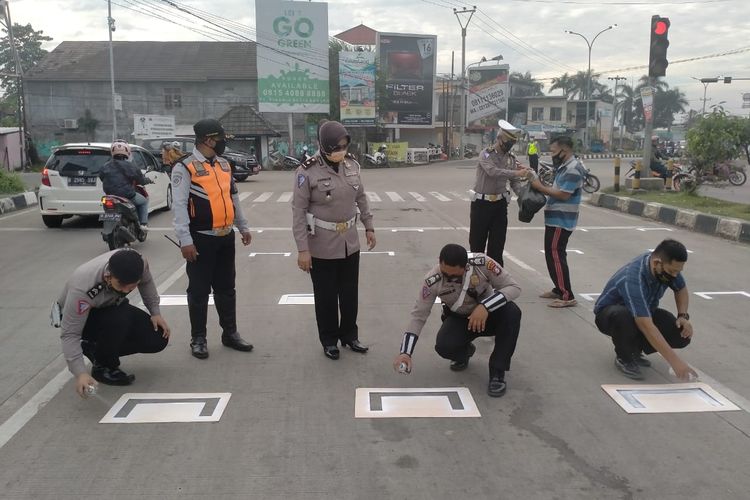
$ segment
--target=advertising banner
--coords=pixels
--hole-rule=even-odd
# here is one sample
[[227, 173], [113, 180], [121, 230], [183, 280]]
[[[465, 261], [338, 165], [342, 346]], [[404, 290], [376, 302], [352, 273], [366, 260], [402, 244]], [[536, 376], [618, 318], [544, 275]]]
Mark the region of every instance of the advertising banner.
[[507, 65], [480, 66], [470, 69], [468, 75], [467, 124], [491, 115], [497, 115], [506, 116], [509, 91], [509, 66]]
[[434, 124], [433, 104], [436, 63], [436, 35], [377, 33], [377, 43], [380, 69], [385, 80], [382, 98], [379, 104], [379, 118], [385, 128], [431, 128]]
[[172, 115], [154, 115], [134, 114], [134, 132], [134, 136], [139, 139], [148, 138], [171, 137], [175, 136], [175, 117]]
[[374, 126], [376, 117], [375, 96], [375, 79], [376, 69], [374, 52], [364, 52], [340, 51], [339, 56], [340, 100], [340, 110], [341, 122], [346, 126]]
[[327, 3], [268, 0], [256, 0], [257, 62], [259, 111], [264, 112], [315, 113], [329, 113], [329, 68]]
[[383, 144], [387, 145], [386, 155], [387, 155], [389, 162], [404, 162], [406, 158], [408, 146], [408, 142], [391, 142], [387, 143], [377, 142], [368, 142], [368, 150], [372, 155]]
[[642, 99], [642, 102], [645, 120], [647, 122], [652, 122], [653, 101], [654, 89], [651, 87], [643, 87], [640, 91]]

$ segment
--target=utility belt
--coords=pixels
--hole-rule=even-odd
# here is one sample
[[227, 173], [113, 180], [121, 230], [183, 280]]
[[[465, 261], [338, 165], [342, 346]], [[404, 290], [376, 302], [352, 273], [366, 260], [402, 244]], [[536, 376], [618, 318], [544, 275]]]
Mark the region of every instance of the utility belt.
[[488, 194], [478, 193], [473, 190], [469, 191], [471, 201], [482, 200], [492, 202], [496, 202], [505, 200], [507, 203], [507, 199], [511, 194], [507, 191], [501, 194]]
[[357, 218], [356, 214], [353, 218], [343, 222], [329, 222], [316, 218], [311, 212], [306, 214], [308, 233], [314, 236], [316, 227], [336, 232], [342, 234], [356, 225]]
[[191, 232], [195, 232], [212, 236], [226, 236], [230, 234], [234, 230], [234, 226], [230, 225], [231, 226], [227, 226], [209, 229], [203, 230], [191, 230]]

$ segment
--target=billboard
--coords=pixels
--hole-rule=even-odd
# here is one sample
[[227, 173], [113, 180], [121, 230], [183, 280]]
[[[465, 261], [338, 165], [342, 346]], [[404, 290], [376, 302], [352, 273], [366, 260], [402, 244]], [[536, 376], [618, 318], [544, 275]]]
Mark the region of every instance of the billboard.
[[133, 134], [137, 139], [148, 138], [171, 137], [175, 136], [175, 117], [172, 115], [157, 115], [133, 114], [134, 126], [134, 130]]
[[431, 128], [434, 124], [433, 104], [436, 63], [436, 35], [377, 33], [377, 49], [381, 73], [384, 79], [382, 95], [379, 104], [379, 118], [385, 128]]
[[509, 91], [509, 66], [506, 64], [471, 68], [468, 73], [467, 124], [488, 116], [495, 115], [507, 116], [507, 110]]
[[256, 0], [257, 63], [258, 73], [258, 93], [259, 111], [264, 112], [315, 113], [329, 113], [329, 68], [327, 3], [268, 0]]
[[339, 56], [340, 101], [340, 112], [341, 122], [346, 126], [374, 126], [376, 117], [375, 94], [375, 79], [376, 69], [374, 52], [364, 52], [340, 51]]

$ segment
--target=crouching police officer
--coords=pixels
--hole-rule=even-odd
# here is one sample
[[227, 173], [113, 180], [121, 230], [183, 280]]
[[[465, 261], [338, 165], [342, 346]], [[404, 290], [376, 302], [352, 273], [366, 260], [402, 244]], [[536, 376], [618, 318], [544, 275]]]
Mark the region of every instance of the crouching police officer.
[[472, 341], [480, 336], [495, 336], [495, 346], [489, 360], [489, 377], [488, 394], [493, 397], [501, 397], [506, 391], [505, 372], [509, 370], [520, 329], [521, 311], [513, 301], [520, 295], [521, 289], [511, 275], [492, 259], [482, 254], [473, 254], [470, 258], [463, 246], [448, 243], [440, 252], [439, 263], [427, 274], [411, 314], [411, 320], [403, 337], [400, 352], [394, 362], [394, 369], [403, 373], [410, 373], [413, 365], [412, 357], [418, 337], [430, 313], [432, 306], [439, 296], [443, 305], [443, 323], [437, 334], [435, 349], [441, 357], [452, 360], [450, 368], [455, 371], [464, 370], [476, 349]]
[[515, 156], [510, 152], [521, 131], [505, 120], [498, 120], [499, 129], [496, 141], [493, 145], [480, 153], [474, 189], [470, 191], [471, 198], [470, 215], [470, 230], [469, 239], [471, 252], [484, 253], [502, 266], [508, 221], [507, 213], [508, 201], [511, 195], [507, 188], [509, 180], [514, 191], [518, 190], [518, 182], [527, 176], [530, 170], [526, 168], [520, 168]]
[[209, 294], [213, 288], [214, 301], [222, 331], [221, 344], [239, 351], [251, 351], [254, 347], [244, 340], [237, 332], [235, 277], [235, 242], [234, 225], [239, 229], [242, 242], [246, 246], [251, 243], [251, 235], [247, 221], [242, 212], [238, 192], [233, 179], [230, 165], [227, 160], [221, 157], [226, 148], [226, 135], [221, 123], [213, 119], [203, 119], [194, 124], [195, 148], [191, 154], [182, 158], [174, 164], [171, 180], [173, 193], [174, 229], [180, 243], [182, 256], [187, 261], [186, 272], [189, 281], [187, 291], [188, 309], [191, 326], [191, 354], [198, 359], [206, 359], [209, 355], [207, 344], [207, 318]]
[[[159, 305], [160, 299], [147, 263], [137, 251], [129, 249], [120, 249], [99, 256], [77, 268], [66, 284], [58, 300], [54, 303], [51, 318], [53, 326], [61, 328], [62, 350], [70, 371], [76, 377], [75, 390], [84, 398], [88, 386], [97, 384], [93, 380], [110, 385], [130, 385], [136, 377], [119, 369], [119, 357], [137, 353], [154, 353], [162, 351], [166, 347], [170, 333], [169, 327], [160, 314]], [[149, 314], [130, 304], [126, 297], [137, 287]], [[90, 376], [87, 372], [83, 358], [84, 354], [94, 364]]]

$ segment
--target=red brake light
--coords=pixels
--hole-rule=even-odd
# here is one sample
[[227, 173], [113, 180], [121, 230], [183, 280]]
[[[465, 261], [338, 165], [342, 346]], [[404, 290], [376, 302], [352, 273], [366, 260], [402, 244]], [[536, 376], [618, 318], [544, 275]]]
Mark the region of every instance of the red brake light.
[[110, 209], [114, 208], [115, 204], [113, 198], [103, 197], [102, 199], [102, 203], [105, 209]]
[[41, 181], [43, 185], [51, 187], [51, 185], [47, 168], [44, 168], [42, 172], [42, 177]]
[[91, 155], [93, 151], [85, 149], [81, 149], [76, 152], [80, 155]]

